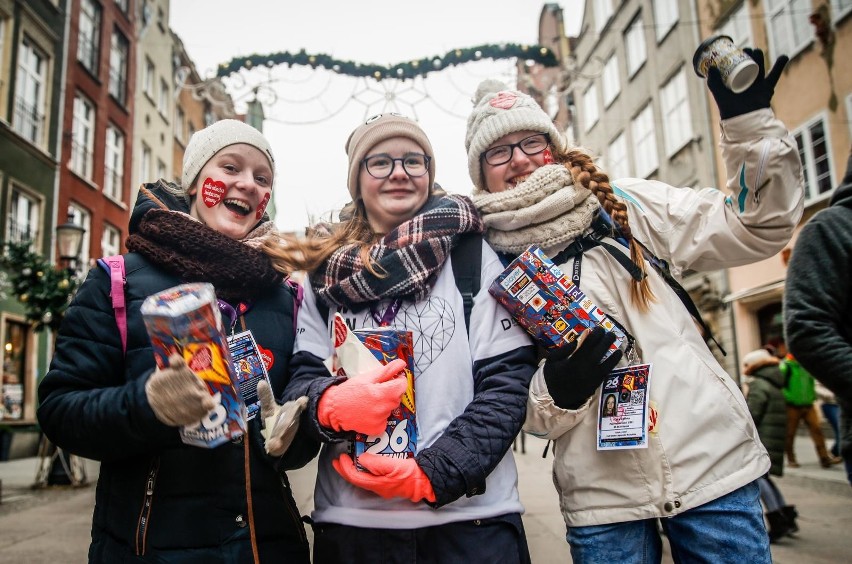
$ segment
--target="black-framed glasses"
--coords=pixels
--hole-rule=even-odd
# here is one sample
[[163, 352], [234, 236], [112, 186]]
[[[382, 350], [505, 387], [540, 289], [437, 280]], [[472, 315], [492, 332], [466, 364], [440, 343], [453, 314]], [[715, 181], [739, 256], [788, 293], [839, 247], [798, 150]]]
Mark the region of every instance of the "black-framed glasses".
[[484, 151], [481, 156], [489, 165], [495, 166], [505, 164], [511, 160], [516, 147], [528, 156], [532, 156], [542, 152], [549, 146], [549, 138], [547, 134], [534, 134], [523, 139], [516, 143], [496, 146]]
[[420, 153], [409, 153], [400, 158], [395, 158], [383, 153], [366, 157], [362, 161], [368, 173], [373, 177], [379, 179], [383, 179], [389, 177], [392, 173], [398, 160], [406, 174], [410, 177], [419, 177], [424, 175], [428, 172], [431, 159], [430, 156]]
[[400, 113], [392, 112], [382, 113], [371, 116], [365, 120], [365, 125], [370, 124], [376, 121], [384, 116], [391, 116], [398, 117], [406, 119], [412, 119], [407, 116]]

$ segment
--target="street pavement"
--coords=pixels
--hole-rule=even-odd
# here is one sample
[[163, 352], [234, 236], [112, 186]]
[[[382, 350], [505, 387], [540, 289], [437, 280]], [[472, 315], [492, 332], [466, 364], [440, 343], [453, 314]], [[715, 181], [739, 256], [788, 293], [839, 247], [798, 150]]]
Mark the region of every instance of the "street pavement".
[[[91, 485], [80, 488], [53, 488], [34, 490], [30, 488], [36, 474], [37, 458], [0, 462], [0, 479], [2, 483], [2, 499], [0, 503], [0, 563], [53, 564], [86, 562], [97, 469], [97, 462], [86, 461]], [[852, 489], [846, 481], [842, 465], [824, 469], [820, 467], [809, 437], [800, 434], [796, 441], [796, 449], [801, 468], [785, 470], [785, 476], [776, 481], [789, 502], [798, 507], [800, 532], [771, 546], [775, 564], [815, 564], [849, 562], [852, 549]], [[571, 562], [568, 545], [565, 541], [565, 529], [551, 477], [552, 456], [542, 459], [545, 441], [527, 436], [525, 453], [515, 452], [519, 473], [519, 491], [526, 510], [524, 521], [533, 562], [537, 564], [563, 564]], [[316, 468], [315, 461], [301, 470], [289, 473], [296, 499], [303, 514], [312, 509], [312, 492]], [[672, 563], [667, 551], [663, 562]]]

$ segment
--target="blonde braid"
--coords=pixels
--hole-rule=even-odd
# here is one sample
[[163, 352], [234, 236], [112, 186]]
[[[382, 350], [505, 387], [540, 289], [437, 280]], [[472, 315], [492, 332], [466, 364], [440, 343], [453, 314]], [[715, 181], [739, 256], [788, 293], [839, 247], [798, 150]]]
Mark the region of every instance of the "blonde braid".
[[628, 219], [627, 206], [615, 196], [611, 187], [609, 177], [602, 171], [597, 168], [590, 155], [581, 150], [575, 148], [567, 150], [557, 158], [569, 169], [574, 180], [590, 190], [597, 198], [604, 209], [618, 225], [622, 233], [629, 242], [631, 261], [638, 266], [643, 275], [641, 280], [631, 279], [631, 302], [638, 306], [641, 311], [648, 311], [649, 306], [655, 297], [648, 284], [644, 257], [640, 244], [634, 240]]

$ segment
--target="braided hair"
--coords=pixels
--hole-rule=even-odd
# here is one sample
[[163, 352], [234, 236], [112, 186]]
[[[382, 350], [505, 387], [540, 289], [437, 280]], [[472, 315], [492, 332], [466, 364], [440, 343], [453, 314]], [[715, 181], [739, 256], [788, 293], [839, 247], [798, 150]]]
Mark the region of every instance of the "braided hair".
[[613, 192], [609, 177], [595, 165], [591, 156], [580, 148], [570, 147], [563, 151], [559, 151], [554, 148], [556, 161], [563, 163], [570, 171], [574, 180], [588, 189], [596, 196], [604, 210], [608, 213], [619, 227], [623, 235], [629, 243], [631, 259], [638, 267], [643, 275], [640, 280], [631, 279], [631, 301], [642, 311], [647, 311], [655, 297], [647, 281], [645, 260], [641, 246], [633, 237], [629, 222], [626, 204], [617, 198]]

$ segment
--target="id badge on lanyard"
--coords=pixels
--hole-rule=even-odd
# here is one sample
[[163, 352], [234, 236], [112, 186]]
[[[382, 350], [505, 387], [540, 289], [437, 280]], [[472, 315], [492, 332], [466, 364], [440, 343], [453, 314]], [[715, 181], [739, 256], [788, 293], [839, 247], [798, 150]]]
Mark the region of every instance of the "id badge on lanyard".
[[649, 390], [652, 364], [637, 364], [614, 369], [603, 382], [597, 420], [597, 451], [613, 450], [647, 448], [649, 431]]
[[229, 348], [234, 365], [236, 377], [235, 383], [246, 406], [247, 412], [247, 420], [251, 420], [259, 411], [260, 404], [257, 392], [257, 385], [262, 380], [266, 380], [269, 384], [269, 377], [264, 360], [253, 337], [251, 329], [228, 337]]

